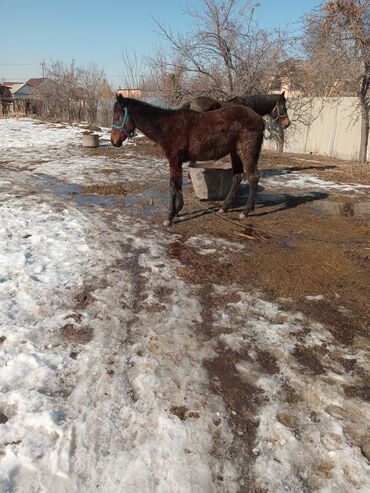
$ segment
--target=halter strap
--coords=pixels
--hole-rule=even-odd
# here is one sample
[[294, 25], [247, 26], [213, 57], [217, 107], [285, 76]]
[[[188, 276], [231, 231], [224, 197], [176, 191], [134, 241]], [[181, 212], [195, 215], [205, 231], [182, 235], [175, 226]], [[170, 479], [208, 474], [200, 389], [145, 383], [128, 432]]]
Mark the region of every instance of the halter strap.
[[288, 117], [288, 113], [282, 114], [280, 116], [279, 111], [279, 101], [277, 101], [277, 102], [273, 109], [271, 113], [272, 114], [276, 107], [277, 112], [277, 116], [272, 120], [275, 122], [281, 118]]
[[117, 129], [122, 129], [123, 132], [126, 132], [125, 127], [128, 117], [128, 110], [126, 106], [124, 109], [124, 117], [123, 117], [121, 125], [114, 124], [113, 123], [112, 128]]

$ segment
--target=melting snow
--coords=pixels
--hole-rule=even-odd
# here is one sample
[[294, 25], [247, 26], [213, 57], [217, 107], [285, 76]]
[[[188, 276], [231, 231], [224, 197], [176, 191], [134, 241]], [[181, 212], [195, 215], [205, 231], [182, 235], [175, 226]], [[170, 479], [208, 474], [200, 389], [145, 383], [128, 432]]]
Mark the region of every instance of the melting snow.
[[265, 170], [261, 172], [261, 179], [260, 184], [268, 189], [285, 188], [295, 188], [309, 190], [325, 190], [333, 192], [356, 192], [362, 194], [370, 192], [370, 185], [354, 184], [356, 183], [347, 184], [324, 180], [314, 176], [297, 171], [283, 170]]
[[[178, 263], [167, 254], [173, 237], [125, 215], [61, 202], [46, 191], [34, 194], [34, 174], [45, 173], [73, 184], [100, 182], [103, 167], [117, 167], [117, 176], [124, 173], [127, 180], [135, 181], [144, 174], [167, 173], [164, 162], [145, 158], [138, 160], [120, 158], [118, 164], [103, 156], [87, 157], [80, 148], [81, 129], [42, 124], [25, 119], [0, 121], [0, 152], [7, 167], [0, 170], [0, 321], [0, 492], [59, 492], [194, 493], [239, 491], [240, 465], [237, 459], [226, 454], [234, 438], [222, 398], [210, 392], [202, 360], [213, 357], [216, 339], [205, 343], [197, 337], [203, 311], [196, 286], [184, 282], [176, 272]], [[215, 296], [232, 292], [239, 301], [227, 304], [213, 314], [223, 344], [235, 350], [246, 349], [249, 356], [236, 365], [241, 377], [264, 390], [267, 398], [259, 410], [254, 470], [257, 486], [271, 492], [328, 491], [370, 491], [370, 466], [361, 452], [360, 443], [370, 419], [370, 408], [365, 402], [344, 396], [343, 385], [356, 384], [356, 376], [341, 369], [340, 358], [353, 359], [363, 372], [368, 371], [368, 356], [362, 347], [340, 347], [325, 328], [306, 319], [301, 313], [287, 312], [255, 293], [246, 292], [238, 286], [214, 286]], [[321, 347], [324, 372], [313, 375], [303, 370], [296, 353], [299, 343], [312, 350]], [[244, 248], [236, 242], [218, 241], [202, 236], [190, 238], [187, 244], [198, 247], [203, 255]], [[312, 184], [346, 190], [334, 183], [290, 174], [281, 178], [265, 178], [264, 183], [305, 187]], [[278, 364], [279, 372], [268, 374], [260, 367], [260, 350], [268, 351]], [[312, 295], [312, 301], [319, 301], [322, 295]], [[291, 391], [292, 399], [282, 398]]]

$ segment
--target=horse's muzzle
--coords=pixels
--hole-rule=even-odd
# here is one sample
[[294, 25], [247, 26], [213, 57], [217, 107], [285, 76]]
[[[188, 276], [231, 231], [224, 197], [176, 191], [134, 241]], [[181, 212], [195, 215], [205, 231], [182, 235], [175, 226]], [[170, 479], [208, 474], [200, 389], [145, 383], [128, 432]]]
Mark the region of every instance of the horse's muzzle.
[[125, 140], [123, 132], [120, 130], [112, 129], [111, 132], [111, 142], [113, 146], [117, 147], [121, 147], [124, 140]]
[[280, 119], [280, 124], [283, 129], [284, 129], [288, 128], [290, 124], [290, 120], [288, 116], [286, 116], [281, 118]]

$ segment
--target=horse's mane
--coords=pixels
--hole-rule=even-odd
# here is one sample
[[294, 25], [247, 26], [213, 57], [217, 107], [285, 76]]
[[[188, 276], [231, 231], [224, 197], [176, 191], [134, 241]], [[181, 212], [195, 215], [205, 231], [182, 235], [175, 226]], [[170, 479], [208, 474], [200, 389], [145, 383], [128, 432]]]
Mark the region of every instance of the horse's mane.
[[272, 95], [262, 94], [260, 95], [248, 95], [243, 97], [244, 104], [250, 107], [254, 110], [258, 112], [264, 112], [268, 113], [271, 109], [271, 105], [275, 105], [279, 99], [279, 95]]
[[121, 107], [127, 106], [127, 107], [135, 110], [136, 109], [153, 114], [153, 113], [160, 114], [171, 113], [179, 111], [179, 109], [165, 108], [160, 107], [138, 99], [122, 97], [120, 101], [117, 100], [115, 103], [114, 109], [116, 109], [118, 104]]

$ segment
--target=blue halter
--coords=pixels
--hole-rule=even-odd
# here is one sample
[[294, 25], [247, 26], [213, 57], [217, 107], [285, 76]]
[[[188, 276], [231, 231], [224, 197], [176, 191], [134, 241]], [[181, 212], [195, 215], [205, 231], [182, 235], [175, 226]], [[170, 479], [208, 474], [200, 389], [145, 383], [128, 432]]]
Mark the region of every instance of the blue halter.
[[128, 110], [126, 106], [124, 109], [124, 117], [123, 117], [121, 125], [114, 124], [113, 123], [112, 128], [117, 129], [122, 129], [124, 133], [125, 132], [126, 132], [125, 126], [128, 118]]

